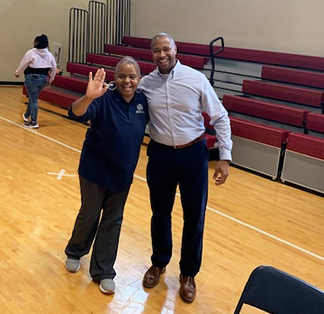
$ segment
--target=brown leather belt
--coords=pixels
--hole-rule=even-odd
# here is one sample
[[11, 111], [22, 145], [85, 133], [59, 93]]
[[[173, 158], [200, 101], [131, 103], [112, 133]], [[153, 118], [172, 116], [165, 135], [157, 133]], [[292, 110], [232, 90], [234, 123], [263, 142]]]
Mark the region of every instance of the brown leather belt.
[[192, 146], [194, 144], [201, 141], [205, 138], [205, 134], [203, 132], [203, 134], [194, 140], [188, 143], [180, 145], [174, 145], [173, 148], [176, 149], [180, 149]]

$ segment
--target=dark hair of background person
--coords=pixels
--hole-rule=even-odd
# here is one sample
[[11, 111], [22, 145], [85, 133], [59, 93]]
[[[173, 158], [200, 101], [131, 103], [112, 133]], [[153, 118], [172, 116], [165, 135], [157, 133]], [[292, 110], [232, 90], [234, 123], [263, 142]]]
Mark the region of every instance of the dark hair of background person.
[[42, 35], [36, 37], [35, 40], [35, 48], [40, 49], [44, 49], [48, 47], [48, 39], [46, 35], [42, 34]]

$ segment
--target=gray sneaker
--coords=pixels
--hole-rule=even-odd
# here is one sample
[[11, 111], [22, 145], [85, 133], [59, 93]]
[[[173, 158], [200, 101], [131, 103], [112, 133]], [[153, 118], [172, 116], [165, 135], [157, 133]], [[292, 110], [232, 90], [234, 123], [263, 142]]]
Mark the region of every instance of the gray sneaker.
[[113, 279], [105, 279], [101, 280], [99, 287], [101, 291], [102, 292], [106, 294], [113, 294], [115, 291], [115, 284]]
[[65, 263], [65, 267], [69, 272], [73, 273], [77, 272], [80, 268], [80, 261], [76, 259], [67, 258], [66, 262]]

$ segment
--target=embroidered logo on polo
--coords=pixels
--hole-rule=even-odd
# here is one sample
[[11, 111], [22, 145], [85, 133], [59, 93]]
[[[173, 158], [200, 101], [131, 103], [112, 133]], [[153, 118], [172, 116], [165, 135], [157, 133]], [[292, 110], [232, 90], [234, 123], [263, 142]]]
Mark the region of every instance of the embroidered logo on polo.
[[145, 112], [144, 113], [144, 108], [142, 104], [138, 103], [136, 109], [136, 113], [139, 114], [144, 114]]

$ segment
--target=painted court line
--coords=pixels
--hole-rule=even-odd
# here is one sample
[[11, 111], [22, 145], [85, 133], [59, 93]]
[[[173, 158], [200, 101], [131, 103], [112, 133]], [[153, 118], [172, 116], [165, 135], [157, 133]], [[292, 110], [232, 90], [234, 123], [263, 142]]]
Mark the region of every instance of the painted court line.
[[61, 142], [51, 138], [36, 131], [32, 129], [29, 129], [20, 124], [16, 123], [5, 118], [0, 116], [0, 120], [1, 119], [9, 123], [24, 129], [25, 130], [33, 133], [36, 135], [44, 138], [55, 143], [65, 147], [76, 152], [80, 153], [80, 150], [77, 149], [67, 145]]
[[63, 176], [74, 177], [76, 177], [76, 175], [65, 174], [65, 169], [60, 169], [62, 170], [58, 173], [52, 172], [47, 172], [47, 174], [51, 175], [55, 175], [57, 176], [57, 180], [61, 180]]
[[[312, 252], [302, 248], [289, 242], [271, 234], [253, 226], [237, 219], [207, 206], [207, 210], [209, 210], [215, 213], [236, 223], [246, 227], [259, 233], [264, 235], [277, 241], [293, 248], [297, 250], [313, 257], [322, 261], [324, 261], [324, 257], [323, 257]], [[81, 151], [63, 143], [42, 134], [30, 129], [25, 128], [25, 127], [20, 124], [18, 124], [0, 116], [0, 119], [31, 132], [38, 136], [42, 137], [57, 144], [61, 145], [71, 150], [81, 153]], [[146, 182], [146, 179], [136, 175], [133, 176], [140, 180]], [[181, 195], [177, 193], [177, 197]]]
[[323, 257], [312, 252], [302, 248], [289, 242], [271, 234], [253, 226], [248, 224], [228, 215], [218, 211], [212, 208], [207, 206], [207, 209], [221, 216], [230, 220], [246, 227], [264, 235], [277, 241], [287, 245], [295, 249], [314, 257], [322, 261], [324, 261], [324, 257]]

